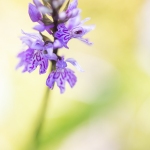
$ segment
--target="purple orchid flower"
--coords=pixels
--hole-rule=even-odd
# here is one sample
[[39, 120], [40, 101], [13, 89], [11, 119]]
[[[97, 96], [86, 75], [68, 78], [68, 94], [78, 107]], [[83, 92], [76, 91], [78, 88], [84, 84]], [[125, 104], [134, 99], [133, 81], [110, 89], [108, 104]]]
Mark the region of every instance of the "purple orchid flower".
[[68, 43], [70, 39], [74, 38], [78, 39], [83, 42], [84, 42], [89, 45], [93, 45], [92, 44], [88, 39], [84, 39], [83, 36], [95, 28], [95, 26], [94, 25], [88, 26], [84, 26], [83, 24], [91, 18], [87, 18], [82, 21], [81, 22], [78, 16], [77, 17], [70, 19], [66, 25], [66, 27], [64, 23], [63, 24], [59, 24], [57, 28], [58, 28], [58, 30], [55, 34], [55, 36], [61, 43], [64, 47], [68, 48], [67, 43]]
[[37, 66], [41, 66], [40, 67], [39, 73], [41, 74], [45, 73], [48, 67], [48, 60], [57, 60], [57, 56], [53, 53], [53, 47], [52, 43], [47, 43], [46, 45], [42, 38], [40, 34], [32, 34], [24, 33], [23, 31], [24, 36], [21, 37], [22, 42], [28, 47], [27, 50], [24, 51], [20, 53], [19, 54], [18, 56], [21, 60], [17, 67], [17, 68], [23, 66], [24, 66], [24, 68], [23, 72], [27, 72], [26, 71], [30, 72], [34, 71], [37, 67]]
[[[93, 30], [95, 26], [87, 26], [83, 24], [90, 19], [88, 18], [81, 20], [80, 15], [81, 11], [78, 7], [78, 0], [72, 0], [71, 4], [69, 0], [63, 12], [59, 13], [64, 4], [66, 0], [33, 0], [33, 4], [29, 3], [28, 11], [30, 18], [32, 22], [36, 22], [38, 24], [32, 28], [39, 32], [37, 33], [27, 33], [23, 32], [23, 36], [20, 38], [24, 46], [24, 51], [18, 54], [18, 58], [20, 58], [20, 62], [16, 68], [23, 67], [23, 72], [27, 72], [32, 73], [39, 65], [39, 74], [43, 74], [46, 73], [50, 60], [52, 65], [51, 67], [51, 71], [46, 81], [46, 85], [51, 89], [53, 89], [55, 82], [60, 89], [60, 93], [65, 93], [65, 85], [67, 81], [71, 88], [73, 88], [77, 82], [77, 78], [73, 70], [72, 70], [67, 67], [68, 63], [70, 63], [74, 66], [80, 71], [83, 72], [82, 68], [79, 65], [73, 58], [69, 58], [64, 61], [64, 57], [60, 57], [58, 54], [59, 48], [65, 47], [68, 48], [67, 44], [70, 40], [74, 38], [79, 40], [89, 45], [93, 44], [87, 39], [83, 38], [89, 31]], [[54, 40], [55, 41], [51, 42], [50, 37], [44, 34], [43, 31], [47, 31]]]
[[69, 5], [66, 11], [61, 12], [59, 15], [60, 20], [67, 20], [71, 18], [75, 17], [81, 12], [80, 9], [77, 8], [78, 4], [78, 0], [73, 0]]
[[42, 20], [43, 18], [43, 14], [46, 14], [51, 15], [52, 11], [46, 7], [38, 0], [33, 0], [34, 5], [30, 3], [29, 2], [29, 7], [28, 12], [30, 17], [33, 22], [37, 22], [40, 24], [38, 25], [37, 25], [33, 28], [36, 30], [40, 32], [43, 32], [45, 29], [49, 34], [53, 34], [52, 33], [50, 29], [54, 26], [53, 24], [49, 25], [45, 25]]
[[55, 81], [56, 82], [58, 87], [60, 88], [60, 92], [61, 94], [65, 92], [65, 82], [67, 81], [69, 84], [71, 88], [73, 88], [77, 81], [77, 79], [75, 75], [74, 76], [74, 71], [70, 70], [72, 69], [67, 68], [67, 62], [69, 62], [73, 65], [79, 70], [82, 72], [83, 71], [82, 69], [74, 59], [70, 58], [65, 61], [63, 56], [62, 58], [61, 56], [61, 59], [58, 59], [56, 65], [56, 70], [52, 71], [49, 75], [47, 79], [46, 84], [50, 89], [53, 89], [54, 85]]

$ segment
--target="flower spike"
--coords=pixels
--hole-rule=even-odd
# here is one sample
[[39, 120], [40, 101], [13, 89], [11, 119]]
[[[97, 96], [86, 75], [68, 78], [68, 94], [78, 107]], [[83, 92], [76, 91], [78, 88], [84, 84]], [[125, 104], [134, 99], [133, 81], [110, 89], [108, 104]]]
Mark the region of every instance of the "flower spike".
[[[78, 7], [78, 0], [67, 0], [67, 5], [62, 12], [61, 9], [65, 1], [66, 0], [33, 0], [33, 4], [29, 3], [28, 9], [28, 13], [31, 21], [37, 23], [33, 28], [37, 33], [27, 33], [22, 30], [22, 36], [19, 38], [24, 46], [23, 51], [16, 56], [20, 59], [20, 61], [16, 68], [24, 67], [22, 72], [27, 72], [31, 73], [39, 66], [39, 74], [46, 74], [49, 64], [52, 64], [50, 72], [46, 81], [46, 85], [52, 90], [55, 84], [59, 87], [60, 93], [64, 93], [66, 88], [65, 87], [66, 81], [72, 89], [77, 82], [77, 78], [74, 71], [68, 68], [68, 63], [74, 66], [78, 71], [83, 72], [84, 71], [74, 58], [69, 58], [65, 60], [63, 56], [59, 56], [58, 53], [59, 49], [64, 47], [69, 49], [68, 42], [72, 39], [77, 39], [89, 45], [93, 45], [89, 40], [84, 38], [86, 34], [96, 27], [93, 25], [83, 25], [91, 18], [86, 18], [83, 20], [81, 20], [81, 11]], [[48, 31], [46, 36], [44, 31]], [[50, 40], [52, 36], [54, 40]]]

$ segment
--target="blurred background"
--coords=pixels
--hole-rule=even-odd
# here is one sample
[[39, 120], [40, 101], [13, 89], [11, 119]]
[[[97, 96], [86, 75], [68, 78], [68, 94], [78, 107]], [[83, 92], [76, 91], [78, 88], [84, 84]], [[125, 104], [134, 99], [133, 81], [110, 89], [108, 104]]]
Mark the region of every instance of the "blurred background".
[[[150, 150], [150, 0], [79, 0], [79, 6], [82, 10], [82, 19], [89, 17], [93, 18], [86, 24], [95, 24], [97, 28], [86, 36], [95, 44], [90, 47], [77, 40], [73, 40], [69, 42], [70, 49], [61, 49], [58, 53], [76, 59], [85, 71], [84, 73], [80, 73], [73, 68], [78, 78], [76, 86], [72, 89], [67, 85], [65, 94], [61, 95], [57, 86], [52, 92], [51, 90], [42, 132], [40, 136], [39, 146], [39, 150]], [[35, 131], [43, 104], [43, 99], [46, 89], [45, 81], [49, 73], [42, 75], [38, 75], [38, 69], [31, 74], [27, 73], [22, 74], [21, 69], [15, 70], [16, 65], [19, 61], [16, 57], [22, 47], [19, 38], [22, 29], [26, 32], [33, 32], [32, 27], [36, 24], [32, 23], [28, 15], [28, 4], [31, 0], [26, 0], [22, 1], [18, 0], [0, 0], [0, 93], [0, 150], [30, 150], [35, 135]]]

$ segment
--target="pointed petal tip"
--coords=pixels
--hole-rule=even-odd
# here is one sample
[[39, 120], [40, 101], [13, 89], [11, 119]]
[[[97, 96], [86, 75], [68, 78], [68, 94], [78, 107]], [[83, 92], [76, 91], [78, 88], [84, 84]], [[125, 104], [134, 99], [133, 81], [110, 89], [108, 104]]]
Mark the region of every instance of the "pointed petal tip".
[[78, 71], [83, 72], [85, 71], [81, 68], [81, 67], [77, 62], [76, 60], [72, 58], [69, 58], [65, 61], [71, 63], [72, 65], [76, 67]]

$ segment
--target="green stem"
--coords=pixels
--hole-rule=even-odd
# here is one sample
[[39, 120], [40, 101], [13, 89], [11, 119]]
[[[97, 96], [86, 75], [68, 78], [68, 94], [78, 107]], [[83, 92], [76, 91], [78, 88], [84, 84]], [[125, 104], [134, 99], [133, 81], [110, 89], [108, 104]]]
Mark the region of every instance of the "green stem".
[[41, 114], [39, 118], [40, 118], [38, 123], [35, 135], [35, 142], [37, 149], [39, 145], [39, 140], [40, 136], [43, 126], [44, 122], [44, 118], [46, 113], [47, 108], [49, 99], [51, 99], [49, 97], [50, 93], [50, 89], [47, 87], [44, 97], [44, 102], [42, 107]]
[[46, 112], [49, 100], [51, 99], [49, 97], [50, 93], [50, 89], [47, 87], [43, 100], [43, 103], [39, 119], [37, 126], [37, 128], [35, 134], [35, 150], [38, 150], [39, 149], [40, 139], [41, 132], [44, 124], [44, 119]]

